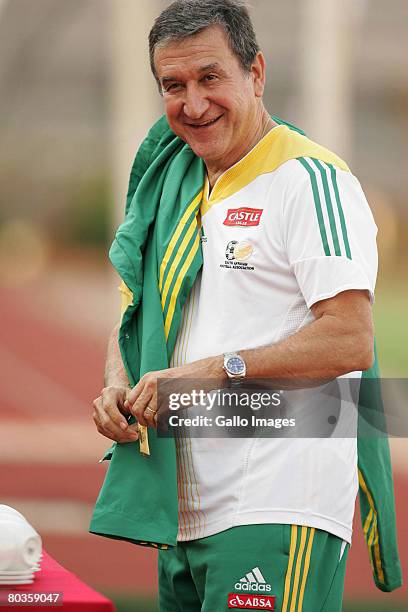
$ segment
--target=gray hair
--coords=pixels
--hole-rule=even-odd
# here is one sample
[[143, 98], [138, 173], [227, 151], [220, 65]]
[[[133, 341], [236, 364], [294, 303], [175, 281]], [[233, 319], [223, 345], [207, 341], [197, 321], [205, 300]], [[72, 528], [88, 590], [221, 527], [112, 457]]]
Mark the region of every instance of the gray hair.
[[180, 40], [197, 34], [206, 28], [216, 25], [221, 25], [225, 31], [232, 51], [239, 61], [243, 70], [249, 72], [258, 51], [259, 47], [246, 3], [241, 0], [175, 0], [163, 11], [155, 21], [149, 35], [149, 45], [150, 63], [153, 74], [158, 81], [154, 61], [154, 53], [156, 48], [170, 42]]

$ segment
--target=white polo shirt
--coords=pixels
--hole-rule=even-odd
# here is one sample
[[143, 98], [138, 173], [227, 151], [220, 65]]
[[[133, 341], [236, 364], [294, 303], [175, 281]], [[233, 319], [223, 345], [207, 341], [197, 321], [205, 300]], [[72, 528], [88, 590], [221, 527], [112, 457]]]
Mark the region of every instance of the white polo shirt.
[[[203, 268], [184, 307], [183, 317], [171, 363], [176, 366], [210, 356], [278, 343], [314, 320], [311, 305], [349, 289], [367, 290], [373, 297], [377, 270], [376, 228], [371, 212], [358, 181], [340, 160], [312, 143], [321, 161], [313, 157], [300, 157], [279, 163], [279, 153], [299, 137], [282, 125], [269, 132], [243, 159], [219, 177], [209, 197], [207, 184], [202, 205], [202, 234]], [[266, 523], [298, 524], [322, 529], [350, 542], [355, 499], [358, 488], [356, 438], [352, 435], [347, 438], [189, 438], [177, 440], [179, 504], [179, 540], [190, 540], [214, 534], [236, 525]]]

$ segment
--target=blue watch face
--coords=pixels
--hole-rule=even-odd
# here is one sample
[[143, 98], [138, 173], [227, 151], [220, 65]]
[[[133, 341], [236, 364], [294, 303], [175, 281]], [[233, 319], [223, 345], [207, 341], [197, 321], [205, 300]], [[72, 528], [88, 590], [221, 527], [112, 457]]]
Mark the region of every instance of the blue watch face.
[[240, 374], [244, 372], [244, 364], [243, 360], [238, 357], [232, 357], [228, 359], [226, 366], [228, 371], [233, 374]]

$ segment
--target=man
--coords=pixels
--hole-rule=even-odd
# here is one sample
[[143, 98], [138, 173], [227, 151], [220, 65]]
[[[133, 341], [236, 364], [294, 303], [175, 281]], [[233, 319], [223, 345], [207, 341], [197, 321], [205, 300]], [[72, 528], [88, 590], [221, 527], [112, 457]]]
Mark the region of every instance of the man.
[[[124, 319], [110, 337], [104, 389], [95, 402], [94, 420], [99, 432], [117, 442], [113, 455], [134, 456], [133, 444], [147, 425], [155, 451], [137, 473], [145, 473], [134, 508], [142, 508], [138, 527], [120, 501], [128, 471], [110, 466], [115, 496], [106, 504], [102, 490], [91, 531], [145, 544], [161, 542], [169, 549], [159, 551], [160, 610], [219, 611], [231, 608], [293, 610], [334, 612], [341, 609], [345, 570], [357, 485], [357, 439], [176, 439], [178, 502], [177, 546], [162, 525], [161, 507], [148, 507], [150, 490], [166, 486], [160, 461], [164, 446], [157, 443], [154, 431], [157, 419], [157, 381], [161, 379], [246, 379], [329, 380], [351, 373], [356, 377], [373, 365], [373, 330], [371, 309], [377, 266], [375, 224], [358, 181], [340, 158], [270, 118], [262, 102], [266, 67], [245, 5], [231, 0], [176, 0], [157, 18], [149, 37], [152, 72], [157, 80], [171, 132], [189, 146], [172, 155], [174, 140], [156, 140], [153, 129], [136, 159], [137, 187], [129, 192], [126, 222], [119, 231], [110, 256], [123, 279]], [[185, 198], [189, 205], [165, 234], [173, 209], [166, 194], [173, 188], [175, 203], [180, 195], [200, 160], [204, 162], [205, 175], [196, 179], [200, 191]], [[367, 522], [373, 547], [378, 540], [375, 505]], [[150, 197], [140, 198], [155, 183], [157, 206], [150, 214]], [[380, 584], [386, 583], [383, 553], [375, 569]], [[123, 518], [123, 527], [110, 527], [103, 513]], [[151, 295], [145, 284], [151, 275], [155, 279]], [[161, 326], [167, 344], [158, 349]], [[161, 162], [161, 174], [153, 175], [152, 166]], [[158, 291], [162, 308], [158, 311], [153, 291]], [[175, 174], [190, 154], [181, 176]], [[143, 522], [152, 522], [152, 530], [144, 530]], [[201, 222], [201, 249], [197, 238]]]

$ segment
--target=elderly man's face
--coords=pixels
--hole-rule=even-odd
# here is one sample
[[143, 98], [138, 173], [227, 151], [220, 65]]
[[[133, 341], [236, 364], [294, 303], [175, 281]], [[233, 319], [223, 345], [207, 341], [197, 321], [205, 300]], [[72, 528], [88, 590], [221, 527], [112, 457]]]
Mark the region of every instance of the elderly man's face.
[[245, 73], [236, 57], [230, 49], [224, 30], [219, 26], [213, 26], [192, 37], [166, 45], [155, 52], [155, 64], [158, 77], [162, 88], [168, 122], [173, 131], [191, 146], [196, 155], [204, 159], [208, 166], [226, 168], [233, 164], [247, 152], [249, 141], [258, 127], [260, 115], [260, 101], [264, 85], [264, 65], [262, 55], [258, 54], [250, 73]]

